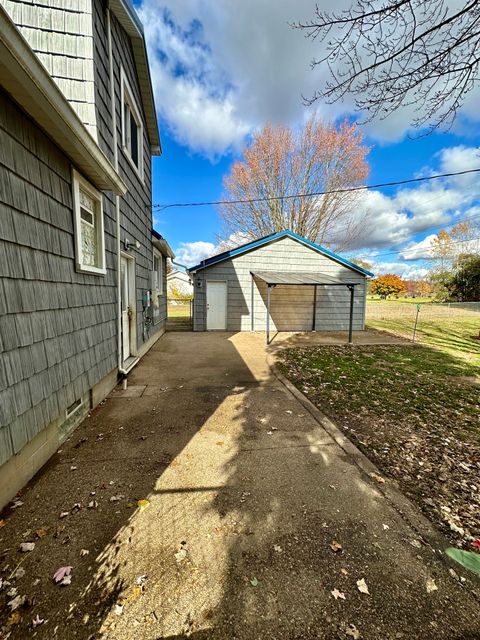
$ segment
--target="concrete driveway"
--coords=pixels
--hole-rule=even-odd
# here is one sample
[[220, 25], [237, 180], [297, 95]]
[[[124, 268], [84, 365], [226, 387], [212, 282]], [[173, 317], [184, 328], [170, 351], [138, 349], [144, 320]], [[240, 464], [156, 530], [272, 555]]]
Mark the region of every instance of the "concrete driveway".
[[[424, 639], [472, 640], [480, 638], [478, 606], [468, 578], [465, 583], [451, 575], [438, 550], [444, 544], [421, 518], [368, 472], [347, 446], [342, 447], [313, 415], [273, 374], [267, 362], [263, 334], [170, 333], [161, 339], [130, 375], [128, 391], [117, 390], [85, 422], [22, 496], [23, 505], [7, 516], [7, 525], [0, 530], [0, 543], [11, 569], [20, 559], [26, 575], [17, 581], [18, 592], [36, 600], [19, 622], [5, 626], [13, 638], [27, 638], [27, 627], [36, 614], [49, 621], [35, 629], [36, 638], [174, 639], [179, 638], [245, 640], [356, 639], [375, 640]], [[30, 554], [18, 554], [18, 545], [40, 526], [48, 530]], [[62, 565], [73, 565], [71, 585], [55, 586], [50, 577]], [[299, 338], [284, 336], [270, 352]], [[357, 582], [364, 580], [369, 593], [360, 592]]]

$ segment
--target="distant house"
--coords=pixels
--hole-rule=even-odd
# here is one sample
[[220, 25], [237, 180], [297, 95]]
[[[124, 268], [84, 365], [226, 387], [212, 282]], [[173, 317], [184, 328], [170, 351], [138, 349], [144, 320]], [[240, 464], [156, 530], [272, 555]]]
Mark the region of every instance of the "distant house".
[[167, 286], [168, 296], [173, 298], [179, 294], [183, 296], [193, 296], [193, 287], [190, 276], [183, 271], [175, 270], [167, 274]]
[[366, 279], [373, 274], [344, 258], [290, 231], [273, 234], [204, 260], [189, 270], [195, 289], [193, 308], [194, 330], [262, 331], [363, 330], [365, 321]]
[[151, 201], [151, 156], [160, 153], [160, 142], [142, 26], [129, 0], [57, 0], [50, 2], [30, 0], [0, 1], [0, 508], [44, 463], [70, 431], [99, 403], [166, 329], [166, 258], [173, 256], [166, 240], [152, 230]]

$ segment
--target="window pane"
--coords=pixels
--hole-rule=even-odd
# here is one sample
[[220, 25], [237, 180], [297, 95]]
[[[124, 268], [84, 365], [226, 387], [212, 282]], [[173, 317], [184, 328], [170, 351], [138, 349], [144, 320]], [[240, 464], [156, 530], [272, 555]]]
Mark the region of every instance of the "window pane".
[[137, 168], [139, 164], [138, 149], [138, 127], [132, 112], [130, 110], [130, 120], [131, 142], [130, 155], [135, 165]]
[[81, 219], [81, 234], [82, 256], [82, 265], [91, 266], [98, 267], [98, 244], [97, 233], [95, 227]]
[[88, 223], [93, 226], [95, 220], [94, 215], [92, 212], [88, 211], [82, 207], [81, 207], [80, 211], [80, 215], [83, 221], [87, 222]]

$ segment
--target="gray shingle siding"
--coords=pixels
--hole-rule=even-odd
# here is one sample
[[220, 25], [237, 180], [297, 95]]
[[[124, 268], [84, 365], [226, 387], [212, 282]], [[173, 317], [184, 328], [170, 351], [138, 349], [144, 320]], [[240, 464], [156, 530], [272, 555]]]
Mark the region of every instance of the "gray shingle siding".
[[[89, 275], [75, 271], [75, 256], [71, 164], [61, 151], [5, 93], [0, 91], [0, 466], [54, 420], [65, 415], [65, 409], [117, 367], [117, 268], [115, 200], [111, 193], [103, 194], [106, 276]], [[111, 21], [114, 66], [119, 172], [128, 187], [128, 193], [121, 200], [121, 240], [140, 241], [140, 249], [130, 249], [136, 265], [137, 348], [144, 343], [143, 292], [150, 288], [153, 263], [151, 197], [151, 167], [150, 146], [144, 125], [143, 153], [144, 181], [140, 180], [121, 149], [120, 64], [124, 69], [143, 118], [143, 110], [130, 40], [114, 16]], [[82, 79], [90, 80], [95, 94], [85, 94], [88, 106], [94, 101], [95, 113], [85, 113], [87, 123], [96, 122], [99, 145], [110, 160], [114, 158], [105, 8], [102, 0], [83, 3], [78, 0], [72, 7], [71, 15], [92, 9], [92, 57], [94, 74], [88, 74], [90, 66], [68, 58], [64, 63]], [[40, 42], [38, 52], [43, 62], [59, 68], [61, 56], [41, 51]], [[148, 338], [165, 327], [166, 309], [149, 329]], [[22, 11], [26, 3], [10, 1], [7, 8], [11, 11]], [[19, 18], [33, 20], [30, 10]], [[68, 87], [60, 87], [72, 102]], [[62, 46], [68, 46], [69, 39], [62, 36]]]
[[[354, 308], [354, 330], [364, 329], [365, 291], [365, 277], [293, 239], [287, 237], [203, 269], [194, 276], [195, 293], [194, 300], [194, 331], [206, 331], [206, 292], [208, 280], [227, 281], [227, 331], [251, 330], [252, 324], [251, 300], [252, 284], [251, 271], [307, 271], [320, 272], [342, 280], [359, 284], [355, 287]], [[271, 328], [283, 331], [307, 331], [312, 330], [314, 290], [312, 286], [291, 287], [278, 285], [271, 292]], [[315, 318], [317, 330], [348, 330], [350, 293], [347, 288], [318, 286]], [[254, 330], [266, 330], [267, 285], [256, 278], [254, 286]]]
[[[1, 346], [0, 363], [0, 463], [4, 462], [50, 422], [62, 414], [73, 400], [92, 386], [87, 374], [92, 361], [98, 364], [96, 383], [116, 366], [116, 292], [114, 279], [83, 275], [75, 272], [70, 163], [56, 147], [2, 91], [0, 95], [0, 183], [10, 187], [1, 193], [0, 258], [0, 342]], [[115, 267], [112, 253], [107, 253], [107, 265], [110, 270]]]

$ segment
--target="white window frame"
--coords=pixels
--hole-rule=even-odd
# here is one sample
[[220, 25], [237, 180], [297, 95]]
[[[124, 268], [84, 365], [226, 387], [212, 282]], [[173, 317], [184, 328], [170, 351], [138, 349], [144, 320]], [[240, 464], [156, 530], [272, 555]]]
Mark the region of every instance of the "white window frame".
[[[74, 214], [74, 231], [76, 262], [76, 270], [83, 273], [89, 273], [99, 275], [105, 275], [107, 272], [106, 268], [104, 223], [102, 194], [78, 172], [72, 167], [73, 208]], [[81, 215], [80, 198], [80, 189], [89, 195], [96, 203], [95, 210], [96, 219], [95, 224], [97, 235], [99, 266], [92, 266], [83, 263], [82, 246]]]
[[[122, 135], [122, 148], [127, 159], [143, 183], [144, 179], [143, 158], [143, 123], [140, 112], [123, 67], [121, 67], [121, 113]], [[127, 129], [125, 119], [125, 107], [127, 104], [133, 115], [138, 127], [138, 167], [134, 162], [127, 144]]]
[[[164, 288], [163, 284], [164, 276], [164, 267], [163, 254], [154, 248], [153, 253], [152, 276], [152, 295], [156, 295], [160, 296], [164, 295]], [[158, 258], [160, 266], [160, 272], [155, 271], [154, 267], [155, 263], [155, 258]], [[158, 287], [155, 286], [156, 275], [158, 279]]]

